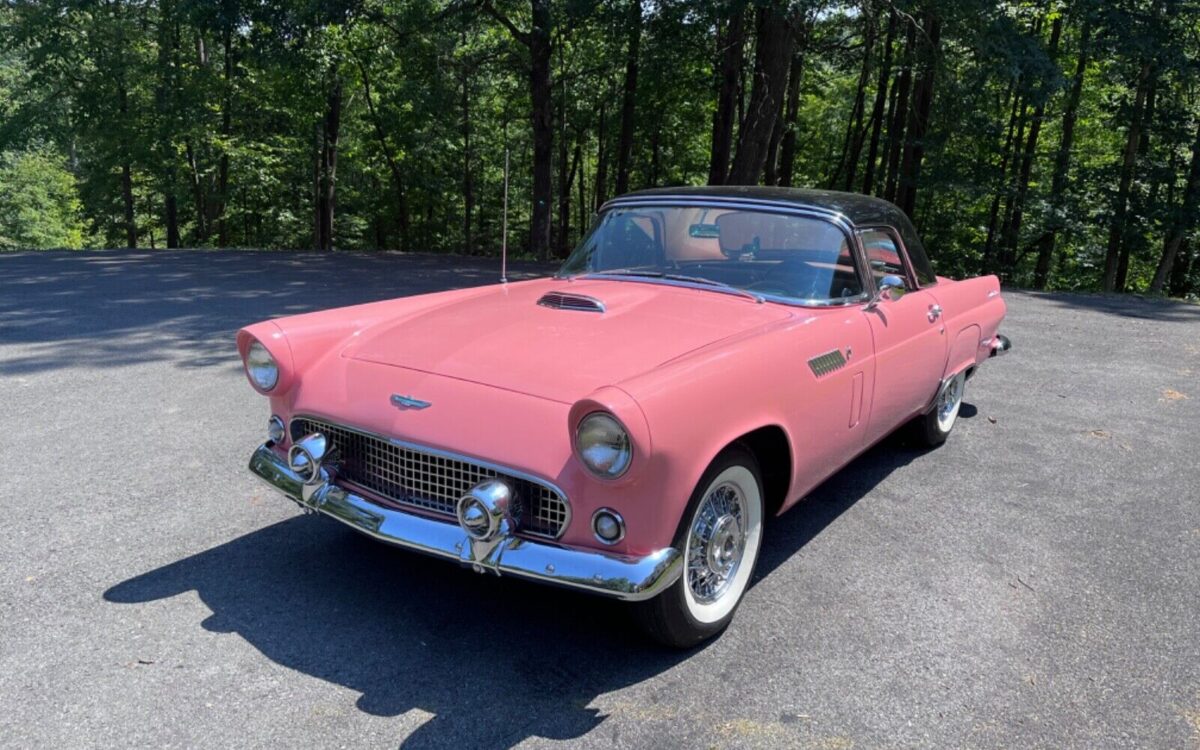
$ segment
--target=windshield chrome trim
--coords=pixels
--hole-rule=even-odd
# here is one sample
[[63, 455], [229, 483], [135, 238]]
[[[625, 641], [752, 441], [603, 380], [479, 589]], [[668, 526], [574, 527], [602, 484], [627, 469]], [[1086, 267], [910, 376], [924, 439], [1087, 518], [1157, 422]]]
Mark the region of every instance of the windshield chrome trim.
[[[714, 198], [664, 194], [651, 196], [631, 196], [614, 198], [603, 204], [597, 214], [597, 218], [613, 208], [646, 207], [666, 207], [753, 208], [830, 222], [842, 231], [849, 246], [864, 292], [853, 297], [810, 300], [742, 290], [749, 294], [755, 294], [766, 301], [793, 307], [810, 308], [841, 307], [864, 304], [870, 300], [874, 285], [874, 279], [865, 258], [865, 253], [854, 224], [844, 213], [821, 207], [776, 200], [744, 198]], [[630, 277], [592, 272], [583, 272], [575, 275], [554, 274], [554, 279], [569, 281], [588, 278], [663, 284], [728, 293], [732, 292], [717, 286], [690, 283], [656, 277]]]
[[569, 281], [580, 279], [587, 280], [612, 280], [657, 283], [664, 285], [710, 291], [741, 297], [759, 304], [763, 303], [767, 296], [734, 286], [724, 286], [717, 283], [707, 283], [663, 276], [632, 274], [621, 274], [594, 272], [586, 272], [572, 276], [562, 277]]

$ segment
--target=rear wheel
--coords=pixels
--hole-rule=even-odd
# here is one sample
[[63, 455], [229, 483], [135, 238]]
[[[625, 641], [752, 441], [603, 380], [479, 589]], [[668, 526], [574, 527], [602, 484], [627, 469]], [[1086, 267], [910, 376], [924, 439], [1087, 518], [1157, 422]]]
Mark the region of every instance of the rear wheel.
[[916, 422], [915, 431], [920, 442], [929, 447], [935, 447], [944, 443], [955, 425], [961, 407], [967, 373], [961, 372], [953, 377], [944, 384], [936, 397], [934, 407]]
[[760, 471], [754, 456], [744, 448], [732, 447], [721, 454], [707, 470], [694, 491], [675, 542], [684, 556], [684, 570], [679, 580], [655, 599], [635, 605], [640, 622], [650, 635], [664, 644], [682, 648], [691, 647], [721, 632], [731, 621], [752, 577], [761, 545], [764, 506]]

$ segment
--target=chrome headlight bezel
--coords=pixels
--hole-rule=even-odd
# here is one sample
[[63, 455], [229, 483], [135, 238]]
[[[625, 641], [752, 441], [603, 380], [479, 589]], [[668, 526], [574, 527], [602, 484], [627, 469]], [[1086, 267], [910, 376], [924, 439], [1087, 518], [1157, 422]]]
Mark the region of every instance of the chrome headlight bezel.
[[634, 454], [633, 443], [629, 431], [615, 415], [604, 411], [594, 411], [580, 419], [574, 434], [574, 451], [581, 464], [594, 476], [603, 480], [615, 480], [625, 475], [633, 462]]
[[268, 393], [278, 385], [280, 378], [280, 370], [277, 362], [265, 345], [254, 339], [247, 349], [244, 364], [246, 374], [252, 385], [259, 391], [263, 393]]

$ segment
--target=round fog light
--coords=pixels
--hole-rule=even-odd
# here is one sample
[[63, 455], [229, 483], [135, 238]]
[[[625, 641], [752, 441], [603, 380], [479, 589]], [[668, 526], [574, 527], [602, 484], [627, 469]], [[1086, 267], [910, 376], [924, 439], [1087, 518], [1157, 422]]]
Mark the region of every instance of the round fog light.
[[625, 526], [623, 518], [617, 513], [609, 509], [601, 509], [594, 514], [592, 521], [594, 532], [597, 539], [605, 544], [612, 545], [622, 540], [625, 534]]
[[272, 415], [269, 420], [268, 425], [268, 437], [270, 441], [276, 444], [281, 444], [285, 438], [286, 430], [282, 419], [276, 415]]

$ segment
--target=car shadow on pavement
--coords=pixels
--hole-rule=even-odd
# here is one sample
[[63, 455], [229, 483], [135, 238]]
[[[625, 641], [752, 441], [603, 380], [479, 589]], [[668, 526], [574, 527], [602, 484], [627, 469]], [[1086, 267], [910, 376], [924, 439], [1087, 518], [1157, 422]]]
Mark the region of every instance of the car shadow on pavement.
[[[201, 623], [206, 631], [238, 634], [272, 661], [310, 676], [360, 692], [357, 708], [372, 715], [397, 716], [415, 708], [434, 715], [404, 741], [403, 747], [508, 748], [528, 738], [576, 739], [598, 727], [607, 716], [591, 705], [600, 696], [654, 677], [704, 649], [682, 652], [654, 646], [634, 626], [627, 607], [605, 600], [512, 579], [477, 575], [457, 566], [379, 545], [323, 517], [299, 515], [112, 586], [103, 597], [113, 603], [146, 603], [195, 590], [213, 614]], [[891, 473], [920, 455], [892, 436], [818, 487], [807, 499], [767, 527], [757, 578], [770, 574]]]
[[625, 608], [600, 599], [505, 578], [485, 577], [456, 566], [377, 544], [323, 517], [299, 515], [118, 584], [104, 593], [107, 602], [144, 603], [195, 590], [213, 614], [201, 623], [206, 631], [238, 634], [276, 664], [360, 692], [356, 707], [371, 715], [396, 716], [416, 708], [434, 715], [404, 741], [403, 747], [509, 748], [528, 738], [575, 739], [596, 728], [605, 718], [600, 709], [588, 706], [599, 696], [645, 680], [670, 668], [689, 654], [657, 648], [643, 640], [630, 623]]

